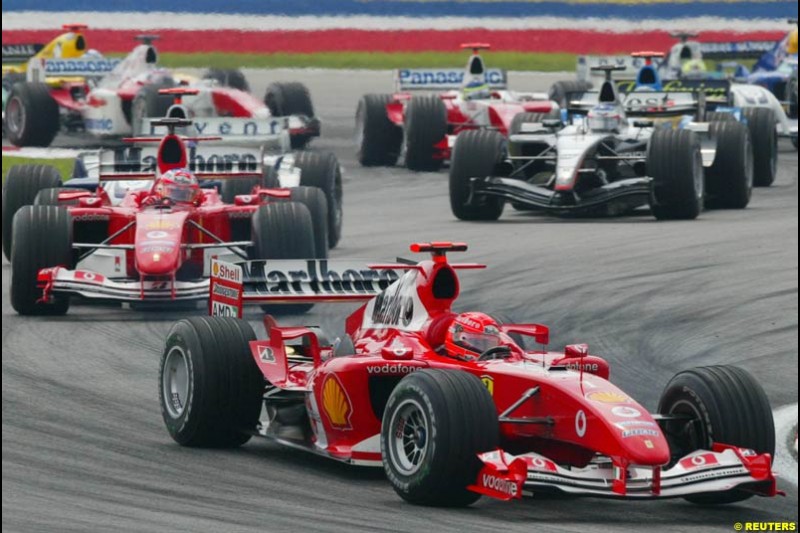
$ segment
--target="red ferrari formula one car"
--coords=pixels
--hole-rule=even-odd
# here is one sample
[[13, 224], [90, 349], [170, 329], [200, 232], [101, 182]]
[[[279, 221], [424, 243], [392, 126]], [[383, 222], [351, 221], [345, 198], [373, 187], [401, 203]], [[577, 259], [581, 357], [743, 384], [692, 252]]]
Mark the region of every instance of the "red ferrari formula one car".
[[[547, 94], [507, 91], [506, 72], [498, 69], [487, 69], [478, 51], [490, 47], [484, 43], [467, 43], [461, 47], [474, 49], [465, 71], [456, 69], [401, 69], [396, 72], [396, 92], [392, 94], [366, 94], [359, 102], [356, 115], [357, 148], [360, 163], [365, 166], [393, 166], [402, 152], [407, 167], [412, 170], [437, 170], [445, 161], [449, 161], [451, 149], [456, 135], [463, 130], [487, 128], [500, 131], [504, 136], [519, 127], [513, 118], [523, 112], [547, 114], [558, 110], [558, 105], [548, 99]], [[413, 95], [411, 91], [442, 90], [438, 95]]]
[[[198, 178], [219, 180], [242, 179], [251, 182], [265, 173], [260, 161], [253, 159], [190, 163], [189, 151], [195, 153], [197, 141], [213, 141], [219, 138], [188, 138], [175, 135], [175, 129], [192, 126], [191, 119], [166, 118], [153, 124], [169, 128], [164, 138], [142, 137], [127, 140], [139, 143], [159, 143], [155, 168], [144, 168], [114, 160], [119, 154], [114, 151], [100, 152], [100, 185], [94, 190], [57, 188], [36, 189], [52, 177], [44, 165], [12, 172], [4, 189], [3, 210], [19, 207], [13, 216], [10, 247], [11, 277], [10, 303], [19, 314], [64, 314], [68, 309], [70, 296], [141, 303], [207, 299], [211, 257], [235, 259], [279, 259], [327, 256], [328, 239], [326, 195], [318, 187], [269, 188], [258, 185], [234, 197], [232, 204], [222, 202], [214, 181], [206, 181], [201, 188]], [[152, 180], [152, 187], [129, 190], [120, 203], [113, 203], [102, 184], [134, 180]], [[35, 205], [20, 205], [19, 199], [27, 195]]]
[[550, 331], [543, 325], [502, 323], [483, 313], [454, 314], [450, 309], [461, 288], [456, 272], [484, 265], [448, 263], [446, 252], [467, 250], [463, 243], [412, 244], [412, 252], [431, 252], [432, 260], [361, 266], [322, 261], [248, 263], [246, 274], [236, 264], [216, 264], [211, 290], [214, 313], [236, 316], [244, 303], [369, 300], [345, 320], [347, 337], [331, 344], [317, 327], [280, 327], [269, 315], [263, 319], [268, 338], [257, 340], [249, 323], [222, 316], [181, 320], [170, 330], [162, 356], [159, 385], [163, 418], [172, 439], [185, 446], [239, 446], [255, 435], [351, 464], [382, 466], [397, 493], [408, 502], [426, 505], [468, 505], [484, 495], [506, 500], [534, 491], [559, 491], [570, 494], [633, 499], [681, 497], [697, 503], [724, 503], [779, 494], [770, 464], [776, 442], [771, 411], [763, 389], [746, 371], [730, 366], [703, 367], [681, 372], [668, 383], [654, 415], [609, 381], [609, 364], [579, 343], [556, 352], [546, 348]]

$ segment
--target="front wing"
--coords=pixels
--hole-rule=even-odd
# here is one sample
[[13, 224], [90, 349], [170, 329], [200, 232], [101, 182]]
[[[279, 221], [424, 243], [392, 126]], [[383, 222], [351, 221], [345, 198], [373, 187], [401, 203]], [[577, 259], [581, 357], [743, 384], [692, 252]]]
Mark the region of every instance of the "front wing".
[[484, 464], [475, 483], [468, 488], [480, 494], [504, 500], [522, 497], [524, 491], [540, 491], [559, 492], [573, 495], [631, 499], [673, 498], [705, 493], [724, 492], [736, 489], [746, 490], [762, 496], [774, 496], [782, 493], [777, 490], [769, 454], [758, 454], [751, 450], [715, 443], [712, 451], [700, 449], [684, 457], [667, 469], [657, 466], [618, 465], [612, 462], [591, 464], [583, 468], [564, 468], [544, 456], [534, 453], [513, 456], [501, 450], [480, 454], [479, 458]]
[[61, 267], [55, 267], [39, 270], [37, 284], [43, 289], [43, 301], [49, 301], [54, 293], [72, 294], [96, 300], [133, 301], [156, 301], [160, 302], [173, 301], [206, 300], [208, 296], [210, 283], [208, 279], [196, 281], [154, 280], [115, 280], [98, 273], [84, 270], [71, 270]]

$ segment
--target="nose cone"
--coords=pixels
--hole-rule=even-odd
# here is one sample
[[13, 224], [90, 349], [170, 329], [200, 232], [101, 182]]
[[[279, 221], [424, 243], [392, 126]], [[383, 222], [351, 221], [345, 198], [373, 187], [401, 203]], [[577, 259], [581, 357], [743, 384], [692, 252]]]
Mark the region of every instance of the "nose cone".
[[621, 454], [629, 459], [630, 463], [638, 465], [662, 465], [668, 463], [671, 457], [668, 444], [658, 424], [643, 407], [629, 399], [624, 403], [600, 403], [598, 409], [606, 412], [603, 417], [607, 422], [612, 435], [616, 437], [618, 447], [622, 450]]
[[135, 253], [136, 267], [140, 274], [150, 276], [170, 276], [181, 266], [181, 248], [184, 226], [188, 212], [145, 212], [137, 214], [137, 222], [135, 246]]

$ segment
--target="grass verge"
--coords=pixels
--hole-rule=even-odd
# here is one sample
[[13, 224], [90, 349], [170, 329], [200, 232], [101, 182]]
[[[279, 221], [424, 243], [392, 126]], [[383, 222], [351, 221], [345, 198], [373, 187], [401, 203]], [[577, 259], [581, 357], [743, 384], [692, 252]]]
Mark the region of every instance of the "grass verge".
[[51, 165], [57, 168], [63, 179], [67, 179], [71, 174], [74, 161], [73, 159], [55, 159], [33, 158], [10, 156], [2, 155], [2, 180], [4, 184], [8, 170], [13, 166], [20, 164], [44, 164]]
[[[255, 54], [205, 53], [190, 54], [176, 53], [160, 53], [160, 64], [166, 67], [205, 67], [228, 68], [240, 67], [259, 68], [335, 68], [375, 69], [461, 67], [466, 63], [467, 55], [462, 51], [455, 52], [390, 53], [380, 52], [338, 52], [305, 54], [301, 53]], [[486, 62], [489, 67], [510, 70], [533, 71], [573, 71], [576, 65], [576, 58], [575, 54], [561, 53], [543, 54], [516, 52], [490, 52], [485, 55]]]

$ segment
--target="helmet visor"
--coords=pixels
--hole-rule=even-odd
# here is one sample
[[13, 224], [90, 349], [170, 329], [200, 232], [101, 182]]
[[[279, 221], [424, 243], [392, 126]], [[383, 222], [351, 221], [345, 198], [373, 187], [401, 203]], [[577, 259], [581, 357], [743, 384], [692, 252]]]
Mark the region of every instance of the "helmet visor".
[[458, 345], [464, 348], [477, 353], [482, 353], [489, 349], [497, 346], [501, 344], [501, 341], [499, 333], [477, 333], [462, 331], [455, 340]]
[[190, 186], [185, 186], [171, 185], [166, 187], [165, 196], [174, 202], [193, 202], [196, 191], [197, 190]]

